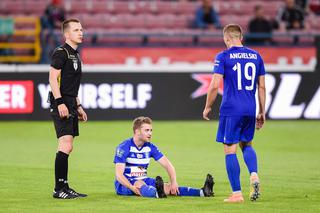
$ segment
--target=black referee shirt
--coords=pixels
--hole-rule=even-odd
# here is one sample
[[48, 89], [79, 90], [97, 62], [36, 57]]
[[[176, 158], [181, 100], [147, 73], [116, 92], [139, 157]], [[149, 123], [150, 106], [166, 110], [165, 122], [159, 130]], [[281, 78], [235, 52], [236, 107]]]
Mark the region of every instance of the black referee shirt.
[[53, 54], [52, 57], [52, 61], [51, 66], [56, 69], [61, 70], [61, 74], [59, 80], [59, 82], [60, 92], [62, 96], [67, 96], [76, 97], [78, 96], [78, 92], [80, 85], [82, 70], [80, 57], [78, 51], [73, 49], [71, 46], [66, 43], [62, 46], [55, 49]]

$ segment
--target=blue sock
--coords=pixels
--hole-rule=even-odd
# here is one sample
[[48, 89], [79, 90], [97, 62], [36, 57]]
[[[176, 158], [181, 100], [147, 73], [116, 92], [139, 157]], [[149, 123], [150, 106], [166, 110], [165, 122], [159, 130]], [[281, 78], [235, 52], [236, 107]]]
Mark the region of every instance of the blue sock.
[[156, 197], [156, 192], [157, 192], [155, 187], [146, 185], [142, 185], [140, 189], [141, 195], [144, 197]]
[[244, 146], [242, 150], [243, 154], [243, 157], [248, 169], [250, 174], [253, 172], [256, 172], [257, 174], [257, 157], [255, 151], [252, 146]]
[[177, 195], [182, 196], [200, 196], [200, 189], [193, 188], [189, 187], [178, 187], [179, 190], [179, 194]]
[[226, 168], [228, 175], [229, 181], [231, 185], [232, 189], [233, 192], [240, 191], [241, 191], [240, 180], [240, 166], [236, 154], [227, 154], [225, 157], [226, 164]]

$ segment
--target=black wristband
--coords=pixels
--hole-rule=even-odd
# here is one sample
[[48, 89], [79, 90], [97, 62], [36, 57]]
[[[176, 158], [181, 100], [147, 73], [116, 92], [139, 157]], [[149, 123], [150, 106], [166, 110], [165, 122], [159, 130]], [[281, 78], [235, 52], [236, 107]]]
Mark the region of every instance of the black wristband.
[[55, 102], [57, 106], [62, 105], [60, 104], [64, 104], [64, 102], [62, 98], [61, 97], [56, 99], [55, 98]]
[[76, 106], [78, 107], [76, 108], [82, 107], [82, 105], [80, 104]]

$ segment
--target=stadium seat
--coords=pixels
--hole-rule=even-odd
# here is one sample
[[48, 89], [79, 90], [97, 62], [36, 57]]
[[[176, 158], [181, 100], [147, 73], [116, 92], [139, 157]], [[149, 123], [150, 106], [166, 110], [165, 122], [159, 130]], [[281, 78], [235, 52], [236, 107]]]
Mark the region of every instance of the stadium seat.
[[25, 14], [25, 6], [24, 8], [25, 2], [19, 1], [5, 1], [3, 2], [2, 3], [2, 7], [5, 8], [4, 12], [6, 13], [4, 14], [17, 15], [21, 15]]
[[45, 1], [30, 0], [25, 2], [24, 9], [27, 14], [41, 16], [44, 12], [46, 8], [47, 4]]
[[83, 14], [80, 16], [78, 16], [81, 21], [83, 25], [84, 29], [101, 28], [106, 27], [106, 22], [104, 18], [104, 15], [98, 14], [91, 14], [93, 15], [87, 14]]
[[179, 6], [178, 2], [164, 1], [157, 1], [157, 7], [158, 13], [163, 14], [163, 13], [172, 14], [178, 14], [180, 9]]
[[[93, 6], [91, 1], [81, 1], [83, 0], [79, 1], [81, 2], [73, 0], [71, 1], [65, 1], [64, 3], [64, 7], [67, 13], [72, 13], [70, 14], [79, 13], [87, 13], [89, 14], [93, 9]], [[96, 8], [94, 9], [95, 11], [96, 9]]]
[[112, 2], [100, 1], [92, 1], [92, 8], [93, 8], [92, 12], [96, 14], [97, 13], [99, 13], [104, 14], [113, 13], [114, 8]]

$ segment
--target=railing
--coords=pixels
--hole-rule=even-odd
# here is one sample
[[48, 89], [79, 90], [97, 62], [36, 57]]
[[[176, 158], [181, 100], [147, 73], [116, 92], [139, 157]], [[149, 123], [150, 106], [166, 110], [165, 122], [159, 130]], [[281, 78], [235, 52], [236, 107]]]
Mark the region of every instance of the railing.
[[[41, 26], [39, 17], [30, 17], [21, 16], [17, 17], [12, 17], [14, 26], [12, 34], [9, 34], [9, 36], [21, 37], [24, 36], [34, 36], [34, 42], [12, 42], [8, 41], [4, 42], [0, 42], [0, 49], [27, 49], [32, 50], [32, 55], [17, 55], [13, 54], [7, 55], [0, 55], [0, 62], [8, 62], [23, 63], [27, 62], [30, 63], [34, 63], [39, 62], [41, 53], [40, 36]], [[34, 28], [26, 28], [21, 26], [30, 26]], [[21, 27], [21, 29], [16, 29]]]

